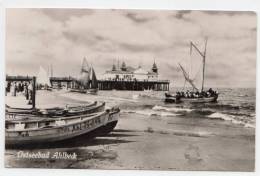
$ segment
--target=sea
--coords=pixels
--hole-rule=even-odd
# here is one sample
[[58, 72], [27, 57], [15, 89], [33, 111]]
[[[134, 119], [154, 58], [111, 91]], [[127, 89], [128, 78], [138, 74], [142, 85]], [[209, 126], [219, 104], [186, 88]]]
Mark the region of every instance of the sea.
[[[177, 117], [189, 120], [191, 118], [198, 118], [207, 119], [228, 121], [234, 124], [242, 126], [246, 128], [255, 128], [255, 122], [256, 88], [214, 88], [215, 91], [216, 89], [219, 93], [218, 101], [213, 103], [193, 104], [189, 103], [185, 104], [183, 103], [177, 104], [164, 102], [164, 92], [158, 91], [119, 91], [115, 90], [109, 91], [99, 91], [97, 96], [91, 95], [80, 95], [76, 93], [67, 95], [68, 97], [80, 100], [105, 100], [108, 106], [119, 106], [122, 114], [141, 115], [147, 117], [160, 117], [163, 121], [163, 117], [171, 118]], [[171, 90], [171, 92], [175, 92], [180, 89], [176, 88]]]
[[[104, 101], [108, 107], [119, 107], [121, 110], [121, 114], [132, 116], [134, 115], [147, 118], [155, 118], [163, 120], [177, 118], [182, 118], [182, 120], [198, 119], [206, 119], [227, 121], [247, 128], [255, 128], [256, 110], [255, 111], [256, 101], [256, 88], [213, 88], [219, 92], [219, 96], [217, 102], [207, 103], [180, 103], [178, 104], [165, 102], [165, 92], [161, 91], [121, 91], [117, 90], [107, 91], [99, 91], [97, 95], [92, 95], [73, 92], [67, 90], [37, 91], [36, 98], [36, 105], [38, 108], [55, 107], [59, 106], [63, 107], [67, 104], [74, 103], [83, 103], [87, 101], [91, 102], [96, 101]], [[173, 88], [169, 91], [173, 93], [182, 89], [178, 88]], [[9, 104], [14, 107], [18, 107], [14, 104]], [[18, 98], [10, 97], [16, 99]]]

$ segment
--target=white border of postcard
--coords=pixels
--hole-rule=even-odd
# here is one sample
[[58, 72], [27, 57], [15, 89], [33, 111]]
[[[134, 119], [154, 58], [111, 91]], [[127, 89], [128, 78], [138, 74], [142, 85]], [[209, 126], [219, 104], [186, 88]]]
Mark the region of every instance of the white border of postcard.
[[[67, 0], [0, 0], [0, 47], [1, 45], [0, 58], [1, 82], [0, 86], [1, 104], [0, 112], [2, 117], [0, 121], [1, 128], [0, 135], [1, 141], [0, 154], [0, 175], [18, 175], [27, 176], [30, 174], [41, 176], [51, 175], [60, 176], [64, 176], [68, 175], [73, 176], [86, 175], [90, 176], [95, 175], [95, 176], [106, 175], [144, 175], [146, 176], [161, 175], [165, 176], [172, 175], [188, 176], [193, 175], [197, 176], [210, 175], [245, 175], [259, 175], [260, 173], [259, 167], [255, 168], [255, 172], [214, 172], [170, 171], [159, 171], [117, 170], [100, 170], [78, 169], [10, 169], [4, 168], [4, 100], [5, 102], [4, 94], [5, 64], [5, 12], [5, 8], [83, 8], [91, 8], [108, 9], [112, 8], [117, 9], [161, 9], [184, 10], [217, 10], [240, 11], [255, 11], [259, 16], [260, 10], [260, 0], [227, 0], [223, 1], [211, 0], [166, 0], [162, 1], [156, 0], [73, 0], [75, 1]], [[257, 100], [256, 105], [256, 159], [256, 166], [259, 164], [259, 125], [258, 121], [259, 107], [259, 84], [260, 86], [259, 77], [259, 69], [257, 69], [257, 92], [256, 96]], [[258, 40], [257, 51], [257, 58], [259, 59], [259, 35], [257, 36]], [[259, 33], [259, 25], [260, 21], [258, 16], [257, 20], [257, 32]], [[257, 63], [257, 68], [259, 68], [259, 61]]]

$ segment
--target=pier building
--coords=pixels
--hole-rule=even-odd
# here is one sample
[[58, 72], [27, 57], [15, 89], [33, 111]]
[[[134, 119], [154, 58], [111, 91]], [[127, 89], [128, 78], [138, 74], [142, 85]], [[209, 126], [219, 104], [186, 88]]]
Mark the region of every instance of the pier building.
[[[140, 66], [136, 68], [129, 66], [128, 67], [124, 61], [120, 67], [113, 64], [111, 69], [105, 72], [101, 78], [97, 80], [98, 88], [100, 90], [129, 90], [140, 91], [144, 90], [165, 91], [169, 91], [169, 86], [170, 80], [160, 80], [159, 75], [158, 68], [155, 62], [152, 65], [151, 70], [146, 70]], [[71, 77], [52, 77], [54, 76], [50, 77], [49, 76], [51, 87], [56, 88], [60, 88], [67, 89], [71, 88], [74, 89], [79, 87], [79, 83], [77, 78]], [[6, 80], [24, 81], [33, 79], [29, 76], [8, 76], [7, 74]]]

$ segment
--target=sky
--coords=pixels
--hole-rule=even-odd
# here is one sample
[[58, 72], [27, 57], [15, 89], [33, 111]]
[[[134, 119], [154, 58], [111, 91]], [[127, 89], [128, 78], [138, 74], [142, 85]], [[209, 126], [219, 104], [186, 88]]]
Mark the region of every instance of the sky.
[[79, 74], [83, 58], [86, 57], [87, 61], [94, 67], [98, 78], [112, 68], [111, 64], [124, 61], [127, 66], [137, 67], [141, 65], [145, 70], [151, 70], [154, 60], [159, 68], [159, 79], [170, 80], [172, 86], [183, 86], [184, 79], [177, 63], [186, 64], [189, 69], [189, 64], [202, 62], [197, 55], [191, 57], [189, 45], [191, 41], [202, 51], [204, 51], [205, 39], [208, 38], [206, 57], [205, 85], [209, 87], [256, 87], [256, 14], [252, 12], [202, 11], [145, 10], [119, 10], [109, 9], [105, 10], [85, 9], [6, 9], [6, 73], [10, 75], [37, 75], [40, 65], [47, 70], [49, 66], [53, 65], [53, 76], [75, 76]]

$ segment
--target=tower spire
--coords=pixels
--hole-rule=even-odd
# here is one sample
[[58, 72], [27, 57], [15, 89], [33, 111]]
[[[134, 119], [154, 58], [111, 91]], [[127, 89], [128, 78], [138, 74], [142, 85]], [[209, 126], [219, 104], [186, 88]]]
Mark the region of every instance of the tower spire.
[[115, 61], [113, 59], [112, 71], [116, 71], [117, 69], [116, 68]]
[[156, 63], [155, 64], [155, 59], [154, 57], [154, 62], [152, 67], [152, 71], [155, 73], [158, 73], [158, 69]]
[[126, 65], [124, 61], [123, 61], [121, 66], [121, 70], [124, 71], [126, 71], [127, 67], [126, 69]]

